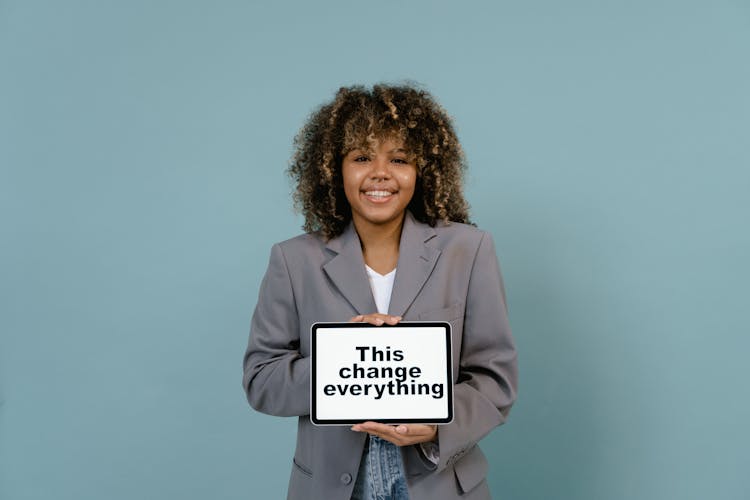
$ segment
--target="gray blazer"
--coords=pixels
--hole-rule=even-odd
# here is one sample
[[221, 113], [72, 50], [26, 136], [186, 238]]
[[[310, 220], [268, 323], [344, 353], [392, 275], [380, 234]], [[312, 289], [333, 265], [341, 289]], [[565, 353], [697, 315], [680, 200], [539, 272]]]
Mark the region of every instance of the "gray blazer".
[[[491, 235], [466, 224], [455, 223], [430, 226], [419, 222], [407, 211], [402, 232], [396, 275], [388, 314], [403, 316], [403, 320], [442, 320], [451, 322], [453, 336], [454, 422], [438, 428], [440, 458], [437, 466], [425, 458], [417, 446], [402, 447], [410, 500], [490, 499], [486, 479], [487, 461], [476, 442], [505, 421], [517, 394], [517, 355], [509, 327], [502, 280]], [[315, 321], [347, 321], [355, 315], [376, 312], [357, 233], [351, 223], [342, 235], [327, 242], [317, 234], [305, 234], [274, 245], [251, 324], [250, 339], [244, 359], [243, 385], [250, 405], [260, 412], [280, 416], [299, 416], [296, 446], [287, 499], [349, 500], [367, 435], [342, 426], [315, 427], [310, 420], [310, 327]]]

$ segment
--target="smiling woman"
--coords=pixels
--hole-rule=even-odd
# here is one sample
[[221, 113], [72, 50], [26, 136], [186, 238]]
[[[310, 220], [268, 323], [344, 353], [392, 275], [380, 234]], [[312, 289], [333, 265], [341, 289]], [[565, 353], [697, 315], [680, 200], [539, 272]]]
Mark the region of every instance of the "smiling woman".
[[[464, 156], [448, 115], [426, 91], [410, 86], [375, 85], [370, 91], [360, 86], [340, 88], [333, 101], [315, 111], [295, 139], [296, 149], [289, 172], [296, 184], [295, 203], [305, 216], [305, 234], [274, 245], [253, 316], [249, 343], [244, 358], [243, 384], [249, 403], [259, 411], [278, 416], [299, 416], [298, 436], [288, 491], [288, 499], [362, 500], [376, 498], [423, 500], [488, 499], [487, 463], [476, 442], [505, 420], [515, 399], [517, 379], [516, 353], [507, 318], [502, 280], [491, 236], [470, 224], [462, 187]], [[314, 322], [339, 322], [348, 320], [379, 326], [403, 321], [446, 320], [452, 321], [454, 420], [446, 425], [359, 423], [351, 427], [317, 427], [310, 422], [310, 329]], [[377, 381], [364, 380], [325, 388], [329, 392], [363, 391], [377, 397], [389, 390], [412, 394], [442, 394], [443, 388], [404, 379], [405, 373], [378, 372]], [[360, 376], [356, 364], [346, 376]]]

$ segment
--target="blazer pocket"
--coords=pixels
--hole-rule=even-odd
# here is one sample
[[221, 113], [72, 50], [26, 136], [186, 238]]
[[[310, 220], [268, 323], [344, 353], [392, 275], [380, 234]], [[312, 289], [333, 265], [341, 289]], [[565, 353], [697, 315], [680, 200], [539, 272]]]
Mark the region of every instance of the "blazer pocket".
[[420, 321], [451, 321], [462, 318], [464, 313], [464, 302], [459, 301], [446, 308], [435, 309], [419, 313], [418, 317]]
[[486, 458], [481, 450], [475, 445], [468, 453], [454, 464], [455, 475], [462, 493], [467, 493], [477, 486], [486, 476], [488, 469], [488, 464]]
[[296, 460], [293, 460], [293, 465], [289, 481], [287, 495], [287, 499], [296, 499], [309, 498], [311, 488], [312, 472], [298, 464]]
[[307, 468], [301, 465], [297, 462], [296, 458], [293, 458], [293, 462], [294, 468], [306, 476], [311, 477], [312, 477], [312, 471]]

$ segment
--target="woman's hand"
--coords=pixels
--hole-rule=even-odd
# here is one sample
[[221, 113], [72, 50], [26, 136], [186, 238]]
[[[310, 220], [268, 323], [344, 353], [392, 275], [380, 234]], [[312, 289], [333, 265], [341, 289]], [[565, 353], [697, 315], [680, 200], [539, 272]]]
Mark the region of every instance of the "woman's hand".
[[360, 315], [354, 317], [349, 320], [351, 322], [365, 322], [376, 326], [380, 326], [386, 323], [390, 325], [394, 325], [398, 323], [402, 318], [401, 316], [393, 316], [385, 314], [377, 313], [370, 313], [372, 314]]
[[395, 426], [368, 421], [363, 423], [352, 426], [351, 430], [359, 432], [366, 432], [386, 440], [398, 446], [404, 446], [427, 442], [434, 440], [437, 435], [437, 425], [411, 424], [402, 424]]

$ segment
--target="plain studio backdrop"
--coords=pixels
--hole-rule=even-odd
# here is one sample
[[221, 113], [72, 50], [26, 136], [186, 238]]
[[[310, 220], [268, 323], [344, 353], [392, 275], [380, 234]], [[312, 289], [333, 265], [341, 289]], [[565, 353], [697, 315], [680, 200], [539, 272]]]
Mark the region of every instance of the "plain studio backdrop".
[[0, 0], [0, 499], [282, 499], [291, 467], [296, 421], [253, 413], [241, 389], [241, 364], [259, 284], [273, 243], [299, 234], [302, 219], [291, 210], [290, 186], [284, 175], [293, 137], [311, 111], [343, 85], [415, 80], [432, 92], [453, 116], [469, 162], [467, 192], [475, 222], [494, 236], [508, 294], [511, 323], [520, 354], [520, 392], [509, 421], [482, 442], [490, 461], [489, 482], [496, 499], [584, 500], [745, 499], [750, 497], [749, 299], [750, 213], [750, 3], [742, 0], [666, 1], [321, 1], [317, 2], [53, 1]]

